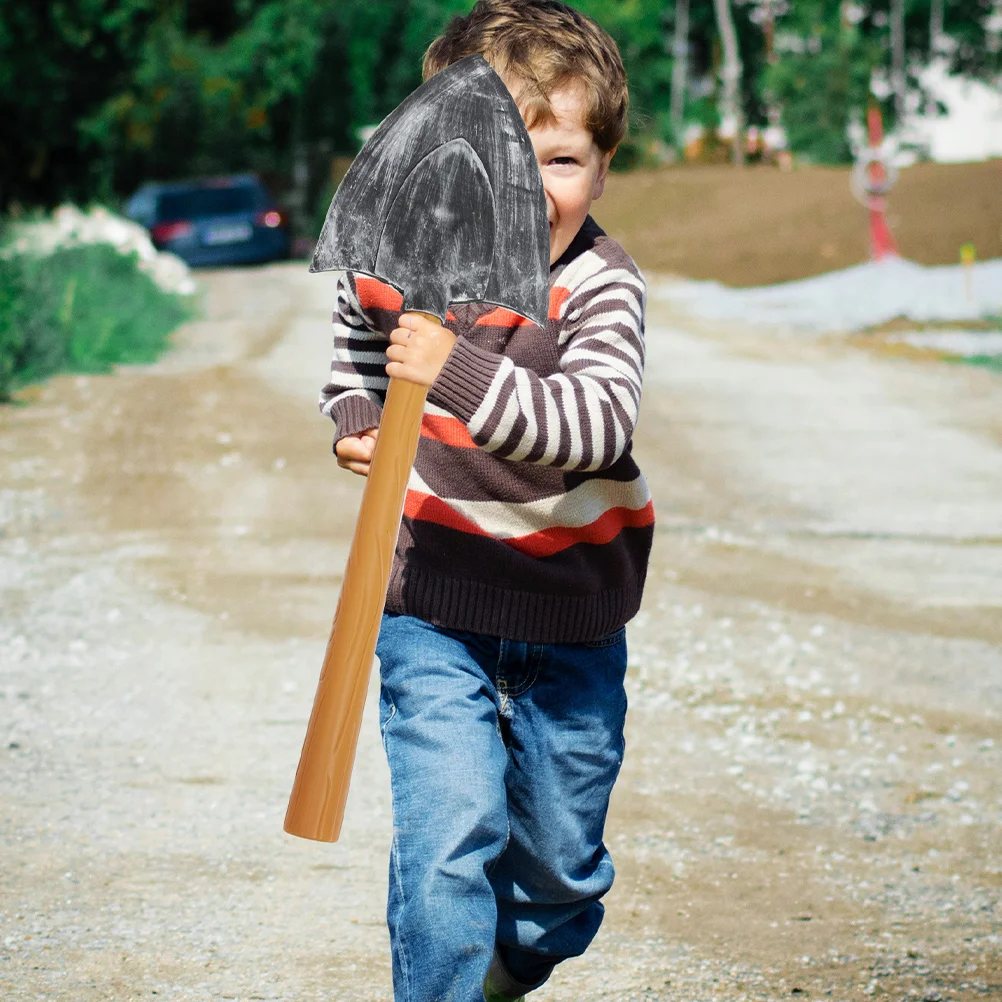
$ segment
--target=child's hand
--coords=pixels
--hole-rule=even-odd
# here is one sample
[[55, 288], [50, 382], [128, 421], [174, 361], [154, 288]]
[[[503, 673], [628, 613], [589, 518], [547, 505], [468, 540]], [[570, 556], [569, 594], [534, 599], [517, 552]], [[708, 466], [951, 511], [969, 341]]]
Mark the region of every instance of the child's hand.
[[437, 322], [412, 313], [404, 313], [399, 318], [400, 326], [392, 331], [390, 337], [391, 343], [386, 352], [389, 361], [386, 367], [386, 375], [430, 387], [441, 371], [456, 341], [456, 336], [449, 330]]
[[356, 436], [347, 436], [339, 440], [335, 446], [335, 453], [337, 458], [338, 466], [362, 476], [367, 477], [379, 429], [376, 427], [365, 431]]

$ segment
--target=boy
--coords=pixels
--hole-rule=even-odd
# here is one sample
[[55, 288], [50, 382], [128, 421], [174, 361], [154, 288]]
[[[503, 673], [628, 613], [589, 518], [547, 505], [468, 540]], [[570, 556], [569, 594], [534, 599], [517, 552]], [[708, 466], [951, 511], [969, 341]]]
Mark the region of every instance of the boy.
[[443, 326], [401, 311], [400, 295], [370, 278], [347, 276], [340, 282], [331, 379], [321, 393], [321, 407], [336, 423], [335, 451], [341, 467], [367, 475], [388, 376], [429, 386], [421, 440], [409, 485], [377, 651], [381, 676], [380, 722], [391, 774], [394, 823], [388, 907], [395, 999], [401, 1002], [515, 1000], [545, 982], [557, 962], [583, 953], [599, 928], [614, 869], [602, 839], [609, 798], [624, 752], [626, 624], [639, 607], [653, 531], [653, 512], [646, 484], [630, 453], [642, 386], [644, 285], [633, 261], [588, 216], [626, 127], [627, 83], [615, 42], [593, 22], [557, 0], [480, 0], [467, 17], [456, 17], [424, 55], [425, 78], [468, 54], [481, 53], [505, 80], [525, 118], [542, 173], [550, 226], [550, 313], [545, 330], [494, 306], [455, 305]]

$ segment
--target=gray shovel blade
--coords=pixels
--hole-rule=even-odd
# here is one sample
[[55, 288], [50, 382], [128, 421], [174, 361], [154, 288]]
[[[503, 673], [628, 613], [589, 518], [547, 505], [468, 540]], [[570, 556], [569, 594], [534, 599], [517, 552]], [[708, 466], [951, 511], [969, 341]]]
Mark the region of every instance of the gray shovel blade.
[[512, 96], [483, 57], [474, 54], [451, 65], [420, 86], [383, 121], [352, 164], [333, 199], [315, 251], [311, 272], [342, 270], [370, 275], [399, 289], [406, 309], [431, 313], [444, 320], [449, 303], [475, 302], [499, 305], [544, 326], [548, 312], [549, 276], [549, 228], [542, 181], [532, 144]]

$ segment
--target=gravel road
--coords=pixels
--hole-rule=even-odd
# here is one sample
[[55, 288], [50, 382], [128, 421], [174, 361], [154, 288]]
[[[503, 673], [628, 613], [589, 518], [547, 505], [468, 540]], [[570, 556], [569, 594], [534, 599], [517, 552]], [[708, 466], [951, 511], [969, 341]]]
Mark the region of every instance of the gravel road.
[[[837, 339], [800, 339], [685, 318], [658, 301], [651, 306], [645, 407], [636, 447], [658, 504], [659, 524], [644, 609], [631, 626], [629, 751], [607, 832], [620, 873], [596, 944], [537, 994], [541, 1002], [588, 1000], [1002, 999], [1002, 378], [977, 369], [877, 354]], [[105, 377], [55, 379], [0, 412], [0, 840], [0, 996], [3, 1000], [388, 1000], [391, 996], [383, 910], [390, 817], [387, 776], [370, 699], [341, 843], [326, 846], [288, 838], [280, 830], [358, 504], [360, 481], [337, 471], [314, 399], [326, 371], [333, 282], [296, 264], [204, 275], [206, 319], [185, 328], [162, 363]]]

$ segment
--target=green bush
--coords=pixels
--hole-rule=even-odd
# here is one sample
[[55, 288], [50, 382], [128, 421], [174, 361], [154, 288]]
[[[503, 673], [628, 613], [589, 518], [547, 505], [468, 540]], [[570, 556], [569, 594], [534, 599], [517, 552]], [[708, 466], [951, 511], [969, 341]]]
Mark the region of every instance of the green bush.
[[24, 299], [22, 271], [19, 260], [0, 257], [0, 400], [8, 400], [14, 382], [16, 366], [24, 346], [24, 333], [21, 321]]
[[1002, 356], [996, 355], [984, 355], [980, 356], [969, 356], [963, 359], [966, 364], [978, 366], [986, 368], [990, 370], [1002, 373]]
[[191, 314], [191, 306], [180, 296], [161, 290], [151, 277], [139, 270], [136, 255], [122, 255], [109, 245], [96, 244], [60, 249], [42, 258], [29, 255], [0, 258], [0, 400], [8, 399], [14, 387], [63, 371], [103, 373], [119, 363], [147, 363], [155, 360], [167, 345], [170, 333]]

